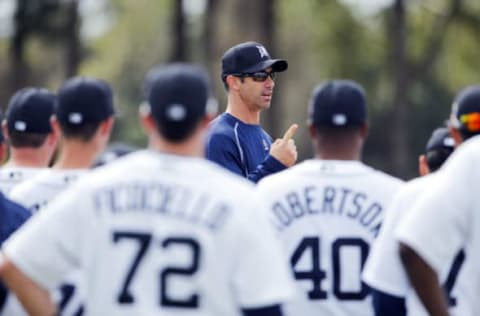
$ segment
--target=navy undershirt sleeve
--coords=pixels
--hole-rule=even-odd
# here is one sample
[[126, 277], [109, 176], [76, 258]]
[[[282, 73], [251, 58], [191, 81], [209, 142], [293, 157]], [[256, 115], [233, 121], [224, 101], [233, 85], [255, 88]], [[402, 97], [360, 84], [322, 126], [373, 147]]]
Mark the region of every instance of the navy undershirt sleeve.
[[249, 180], [255, 183], [259, 182], [264, 177], [277, 172], [284, 170], [286, 167], [280, 162], [272, 156], [268, 155], [264, 162], [258, 165], [256, 169], [248, 174], [247, 177]]
[[405, 299], [403, 297], [393, 296], [384, 292], [371, 288], [372, 299], [372, 303], [374, 308], [374, 316], [405, 316], [407, 315], [405, 303]]
[[[7, 199], [0, 192], [0, 242], [1, 244], [30, 217], [31, 214], [28, 210], [16, 203]], [[7, 290], [1, 281], [0, 283], [0, 313], [3, 309], [6, 299], [7, 295]]]

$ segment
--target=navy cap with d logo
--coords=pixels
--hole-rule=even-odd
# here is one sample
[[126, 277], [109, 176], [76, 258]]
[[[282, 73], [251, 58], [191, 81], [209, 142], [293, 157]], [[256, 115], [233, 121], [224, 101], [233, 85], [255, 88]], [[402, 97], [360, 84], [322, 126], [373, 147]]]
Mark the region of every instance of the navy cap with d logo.
[[314, 89], [311, 96], [308, 111], [308, 122], [317, 127], [325, 126], [334, 127], [358, 126], [367, 122], [367, 109], [365, 93], [362, 87], [356, 82], [349, 80], [333, 80], [317, 85]]
[[58, 95], [58, 100], [56, 104], [55, 111], [58, 120], [63, 124], [78, 126], [91, 122], [93, 123], [102, 121], [115, 114], [112, 91], [108, 83], [104, 81], [92, 78], [80, 77], [75, 77], [66, 81], [59, 90]]
[[46, 134], [51, 132], [50, 118], [54, 110], [54, 104], [56, 100], [56, 96], [47, 90], [42, 88], [29, 87], [20, 90], [13, 95], [9, 102], [6, 113], [6, 119], [9, 132]]
[[285, 71], [288, 67], [287, 61], [282, 59], [272, 59], [266, 49], [262, 44], [255, 42], [245, 42], [232, 47], [225, 52], [222, 58], [222, 79], [224, 80], [227, 75], [232, 74], [246, 74], [261, 71], [271, 67], [273, 72], [280, 72]]
[[159, 66], [151, 70], [148, 74], [145, 83], [145, 93], [149, 108], [148, 110], [152, 115], [157, 124], [162, 135], [171, 141], [180, 141], [189, 135], [199, 121], [207, 115], [211, 115], [216, 114], [217, 108], [217, 102], [211, 95], [211, 84], [207, 73], [202, 67], [184, 63], [175, 63], [170, 65]]

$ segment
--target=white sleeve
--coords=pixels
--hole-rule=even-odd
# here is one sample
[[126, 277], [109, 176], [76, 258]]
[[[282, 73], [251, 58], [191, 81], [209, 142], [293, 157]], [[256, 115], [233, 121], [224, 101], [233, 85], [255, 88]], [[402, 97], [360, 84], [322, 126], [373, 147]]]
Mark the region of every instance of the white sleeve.
[[267, 215], [268, 210], [265, 204], [252, 196], [249, 202], [243, 204], [251, 210], [243, 213], [240, 234], [236, 239], [236, 244], [232, 245], [236, 254], [233, 272], [233, 282], [235, 291], [239, 298], [240, 305], [244, 308], [251, 308], [271, 305], [286, 302], [293, 294], [293, 281], [287, 259], [283, 253], [282, 247], [278, 238], [275, 238], [275, 233], [271, 224], [268, 222]]
[[88, 219], [92, 205], [86, 205], [88, 199], [80, 198], [84, 195], [73, 187], [60, 196], [46, 208], [32, 217], [24, 226], [13, 234], [3, 245], [2, 249], [6, 256], [23, 272], [42, 287], [49, 289], [57, 287], [64, 278], [64, 275], [73, 269], [78, 267], [80, 263], [81, 243], [82, 235], [87, 234], [90, 226]]
[[451, 262], [455, 255], [463, 246], [473, 223], [472, 214], [473, 205], [471, 201], [473, 194], [469, 190], [478, 188], [479, 184], [473, 182], [479, 179], [476, 173], [477, 168], [473, 165], [475, 156], [470, 152], [463, 152], [462, 155], [453, 155], [445, 167], [439, 171], [435, 179], [425, 190], [425, 195], [419, 198], [418, 202], [414, 204], [405, 219], [399, 226], [395, 235], [398, 240], [408, 245], [413, 249], [439, 274], [446, 264]]
[[407, 185], [404, 189], [397, 194], [386, 211], [386, 214], [379, 235], [373, 245], [362, 274], [363, 280], [372, 287], [386, 293], [396, 296], [405, 297], [410, 287], [408, 279], [406, 275], [399, 256], [397, 242], [394, 238], [393, 234], [395, 229], [406, 214], [406, 205], [409, 205], [412, 197]]

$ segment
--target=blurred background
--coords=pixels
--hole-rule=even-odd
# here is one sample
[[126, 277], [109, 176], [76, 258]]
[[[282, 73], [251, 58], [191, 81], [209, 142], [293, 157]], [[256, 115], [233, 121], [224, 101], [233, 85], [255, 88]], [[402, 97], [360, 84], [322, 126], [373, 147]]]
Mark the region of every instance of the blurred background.
[[448, 116], [453, 96], [464, 86], [480, 83], [480, 0], [470, 0], [229, 0], [0, 0], [0, 104], [4, 111], [13, 92], [27, 85], [45, 86], [55, 91], [65, 78], [79, 74], [105, 79], [113, 85], [117, 105], [121, 113], [111, 141], [124, 141], [137, 147], [147, 144], [137, 120], [137, 106], [142, 100], [141, 84], [145, 74], [153, 65], [173, 61], [188, 61], [202, 64], [207, 67], [215, 83], [215, 91], [223, 111], [226, 99], [220, 77], [220, 60], [224, 51], [239, 42], [254, 40], [263, 43], [273, 58], [286, 58], [289, 63], [288, 71], [278, 76], [272, 108], [262, 114], [263, 126], [274, 138], [279, 137], [291, 123], [299, 123], [301, 128], [295, 137], [301, 160], [312, 157], [312, 152], [305, 125], [308, 99], [312, 88], [321, 81], [332, 78], [349, 78], [360, 82], [367, 90], [370, 115], [370, 133], [364, 153], [364, 160], [375, 167], [407, 179], [417, 175], [417, 157], [421, 153], [432, 130], [443, 123]]

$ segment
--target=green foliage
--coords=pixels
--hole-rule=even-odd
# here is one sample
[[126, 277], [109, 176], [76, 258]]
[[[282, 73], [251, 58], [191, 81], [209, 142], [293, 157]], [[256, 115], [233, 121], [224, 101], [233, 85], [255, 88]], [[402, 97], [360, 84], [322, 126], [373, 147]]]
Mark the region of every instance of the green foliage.
[[112, 3], [116, 21], [115, 26], [109, 33], [89, 44], [91, 48], [91, 55], [83, 64], [80, 71], [83, 74], [103, 78], [111, 83], [116, 95], [116, 104], [121, 114], [115, 126], [113, 138], [140, 146], [145, 144], [146, 140], [143, 132], [138, 123], [138, 105], [143, 101], [142, 90], [142, 84], [145, 74], [151, 66], [164, 61], [168, 53], [169, 41], [169, 31], [170, 1], [157, 0], [153, 1], [149, 0], [114, 0]]
[[[280, 131], [295, 121], [302, 126], [296, 138], [301, 160], [308, 157], [311, 153], [307, 131], [303, 123], [307, 115], [307, 105], [310, 92], [315, 84], [331, 78], [349, 78], [361, 82], [368, 94], [371, 130], [365, 151], [366, 161], [384, 170], [390, 165], [387, 158], [392, 122], [396, 119], [392, 115], [393, 98], [395, 91], [395, 66], [398, 61], [393, 59], [392, 38], [388, 28], [392, 23], [393, 9], [388, 8], [368, 16], [360, 14], [340, 0], [278, 0], [274, 2], [276, 12], [275, 37], [276, 56], [289, 60], [289, 71], [278, 75], [274, 106], [280, 107]], [[439, 26], [453, 0], [426, 0], [420, 2], [406, 1], [406, 46], [409, 86], [406, 92], [409, 121], [405, 129], [409, 131], [409, 161], [405, 162], [410, 172], [402, 177], [410, 177], [416, 173], [416, 155], [422, 151], [428, 136], [448, 115], [452, 98], [458, 90], [467, 85], [480, 82], [480, 75], [478, 58], [480, 27], [480, 1], [464, 0], [462, 9], [443, 31]], [[137, 121], [137, 105], [142, 101], [141, 84], [149, 67], [168, 60], [172, 38], [173, 0], [111, 0], [111, 9], [115, 18], [113, 29], [100, 38], [83, 43], [86, 50], [80, 69], [81, 74], [103, 78], [112, 84], [120, 114], [113, 140], [120, 140], [141, 146], [146, 141]], [[55, 6], [43, 16], [38, 15], [30, 21], [35, 23], [35, 34], [28, 39], [25, 58], [30, 68], [35, 70], [30, 81], [54, 88], [61, 84], [64, 53], [55, 35], [62, 16]], [[235, 31], [251, 21], [240, 21], [232, 17], [227, 5], [219, 5], [213, 36], [216, 48], [229, 47]], [[189, 56], [196, 60], [204, 60], [205, 53], [203, 39], [205, 21], [201, 21], [205, 16], [200, 15], [187, 21]], [[436, 36], [440, 44], [431, 56], [432, 66], [420, 71], [427, 49]], [[9, 42], [0, 40], [0, 61], [7, 60]], [[0, 84], [8, 80], [8, 63], [0, 62]], [[208, 64], [218, 66], [221, 52], [211, 60], [205, 60]], [[219, 80], [216, 72], [211, 78]], [[22, 0], [26, 5], [34, 2]], [[47, 0], [53, 3], [59, 0]]]

